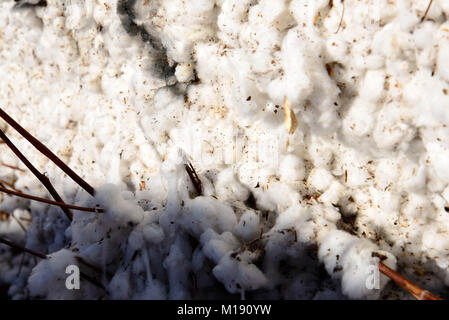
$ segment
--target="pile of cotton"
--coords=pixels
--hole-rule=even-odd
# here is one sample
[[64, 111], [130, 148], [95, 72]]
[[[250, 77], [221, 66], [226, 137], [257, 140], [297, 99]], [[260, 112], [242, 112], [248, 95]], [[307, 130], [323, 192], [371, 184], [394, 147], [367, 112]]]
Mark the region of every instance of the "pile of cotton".
[[[0, 286], [8, 288], [8, 297], [15, 299], [393, 299], [413, 298], [377, 270], [380, 261], [425, 289], [447, 298], [449, 282], [449, 113], [445, 112], [449, 103], [449, 2], [434, 0], [425, 16], [429, 0], [200, 0], [45, 0], [5, 0], [0, 3], [0, 86], [0, 107], [56, 154], [96, 190], [93, 196], [87, 193], [1, 119], [0, 128], [39, 170], [45, 174], [67, 204], [96, 209], [92, 213], [74, 210], [71, 222], [58, 207], [0, 193], [0, 237], [34, 251], [38, 256], [0, 244]], [[24, 193], [49, 198], [45, 189], [3, 142], [0, 146], [0, 184]]]

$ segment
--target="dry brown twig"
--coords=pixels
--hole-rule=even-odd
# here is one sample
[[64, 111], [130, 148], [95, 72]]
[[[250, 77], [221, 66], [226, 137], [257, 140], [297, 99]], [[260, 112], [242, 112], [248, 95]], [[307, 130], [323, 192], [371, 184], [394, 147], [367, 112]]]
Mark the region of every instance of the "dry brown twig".
[[22, 192], [21, 191], [15, 188], [13, 184], [6, 181], [0, 179], [0, 186], [4, 187], [7, 186], [11, 189], [18, 192]]
[[345, 12], [345, 9], [344, 0], [341, 0], [342, 8], [342, 12], [338, 28], [336, 32], [334, 33], [336, 34], [338, 33], [342, 26], [343, 21]]
[[[9, 168], [13, 170], [22, 171], [20, 172], [24, 172], [26, 171], [16, 166], [10, 165], [3, 163], [0, 164], [3, 166]], [[3, 140], [2, 143], [5, 143]]]
[[93, 196], [95, 192], [94, 188], [90, 185], [78, 175], [58, 157], [43, 144], [26, 130], [7, 114], [4, 110], [0, 108], [0, 117], [12, 127], [19, 133], [37, 149], [54, 163], [79, 185], [81, 187], [91, 195]]
[[[30, 249], [23, 246], [14, 242], [10, 241], [0, 237], [0, 243], [2, 243], [18, 250], [24, 252], [28, 253], [36, 257], [38, 257], [42, 259], [47, 259], [48, 257], [46, 255]], [[106, 288], [99, 282], [98, 281], [82, 272], [80, 272], [80, 277], [90, 282], [96, 286], [106, 291], [107, 292]]]
[[[64, 203], [64, 202], [55, 189], [48, 178], [37, 170], [31, 163], [17, 148], [10, 140], [1, 129], [0, 132], [0, 137], [8, 146], [15, 154], [28, 168], [38, 179], [46, 188], [55, 200], [60, 203]], [[61, 208], [71, 222], [73, 218], [73, 214], [67, 207], [61, 206]]]
[[189, 161], [189, 164], [185, 164], [185, 167], [188, 174], [194, 186], [198, 196], [202, 195], [202, 183], [199, 177], [192, 164]]
[[425, 20], [430, 9], [433, 2], [433, 0], [430, 0], [426, 10], [421, 20], [421, 23]]
[[25, 194], [21, 192], [17, 191], [9, 190], [3, 187], [0, 187], [0, 192], [3, 192], [12, 195], [32, 200], [38, 201], [40, 202], [67, 208], [70, 209], [87, 212], [96, 212], [100, 213], [104, 212], [104, 210], [100, 208], [93, 208], [83, 207], [62, 203], [64, 202], [59, 202], [50, 200], [43, 198], [31, 195]]
[[387, 266], [381, 262], [379, 262], [379, 271], [388, 277], [392, 280], [397, 284], [409, 292], [418, 300], [444, 300], [437, 296], [432, 294], [426, 290], [422, 289], [405, 278], [398, 273]]

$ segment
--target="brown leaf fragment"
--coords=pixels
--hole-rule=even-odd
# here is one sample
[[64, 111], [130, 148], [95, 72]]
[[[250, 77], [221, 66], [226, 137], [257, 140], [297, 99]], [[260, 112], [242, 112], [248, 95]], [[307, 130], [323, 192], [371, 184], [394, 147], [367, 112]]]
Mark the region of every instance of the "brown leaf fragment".
[[294, 112], [289, 105], [287, 97], [285, 97], [283, 106], [285, 114], [285, 119], [284, 123], [287, 131], [289, 134], [293, 134], [297, 128], [298, 126], [298, 122], [297, 120]]

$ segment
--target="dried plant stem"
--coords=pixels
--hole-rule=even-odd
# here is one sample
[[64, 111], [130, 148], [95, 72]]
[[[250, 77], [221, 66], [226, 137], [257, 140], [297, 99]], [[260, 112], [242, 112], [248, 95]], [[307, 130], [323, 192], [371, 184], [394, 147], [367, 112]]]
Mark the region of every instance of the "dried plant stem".
[[336, 34], [338, 33], [342, 26], [343, 21], [345, 12], [345, 9], [344, 0], [341, 0], [342, 6], [342, 12], [338, 28], [336, 32], [334, 33]]
[[[26, 171], [18, 167], [10, 165], [3, 163], [1, 163], [2, 166], [15, 170], [24, 172]], [[2, 143], [4, 143], [3, 140]]]
[[49, 204], [67, 208], [80, 211], [89, 212], [104, 212], [103, 209], [97, 208], [99, 209], [93, 208], [83, 207], [62, 203], [64, 202], [58, 202], [39, 197], [22, 193], [23, 192], [14, 191], [7, 189], [3, 187], [0, 187], [0, 192], [2, 192], [20, 197], [29, 199]]
[[20, 245], [16, 243], [12, 242], [0, 237], [0, 243], [6, 244], [7, 245], [11, 247], [19, 250], [23, 252], [26, 252], [40, 258], [45, 259], [47, 258], [47, 256], [43, 254], [27, 248]]
[[439, 297], [434, 295], [427, 291], [422, 289], [405, 278], [381, 262], [379, 262], [379, 271], [381, 272], [392, 280], [397, 284], [409, 292], [418, 300], [444, 300]]
[[6, 181], [0, 179], [0, 186], [4, 187], [7, 186], [11, 189], [15, 191], [20, 192], [19, 190], [15, 188], [13, 184]]
[[13, 119], [2, 109], [0, 107], [0, 117], [10, 125], [43, 154], [47, 157], [54, 163], [70, 177], [82, 188], [86, 191], [93, 196], [95, 192], [94, 188], [90, 185], [78, 175], [51, 151], [48, 148], [21, 126]]
[[199, 177], [192, 164], [190, 162], [189, 164], [185, 164], [185, 167], [188, 174], [196, 191], [198, 196], [201, 196], [202, 194], [202, 183]]
[[[0, 243], [2, 243], [11, 247], [19, 250], [23, 252], [26, 252], [36, 257], [38, 257], [42, 259], [47, 259], [48, 257], [47, 256], [43, 254], [27, 248], [15, 243], [0, 237]], [[80, 277], [90, 282], [96, 286], [106, 291], [106, 289], [101, 283], [89, 276], [82, 272], [80, 272]]]
[[18, 224], [20, 227], [24, 232], [26, 235], [27, 230], [26, 232], [26, 229], [22, 223], [18, 218], [13, 215], [15, 214], [9, 214], [9, 216], [13, 218]]
[[[52, 196], [57, 202], [64, 203], [62, 199], [54, 188], [49, 179], [44, 175], [39, 172], [21, 152], [17, 148], [9, 139], [1, 129], [0, 132], [0, 137], [16, 155], [41, 182], [46, 188]], [[72, 212], [68, 208], [61, 206], [61, 208], [64, 212], [70, 221], [72, 220], [73, 216]]]
[[422, 16], [421, 23], [425, 20], [430, 9], [433, 2], [433, 0], [430, 0], [426, 10], [423, 17]]

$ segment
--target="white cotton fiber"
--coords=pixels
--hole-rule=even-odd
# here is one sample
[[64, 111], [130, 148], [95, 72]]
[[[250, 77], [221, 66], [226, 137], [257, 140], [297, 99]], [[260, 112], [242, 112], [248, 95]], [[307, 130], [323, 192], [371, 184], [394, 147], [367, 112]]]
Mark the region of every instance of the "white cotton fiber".
[[[19, 1], [0, 1], [0, 74], [8, 75], [0, 81], [0, 106], [96, 190], [92, 197], [2, 120], [0, 128], [52, 184], [67, 204], [99, 209], [94, 212], [74, 210], [71, 222], [59, 207], [0, 193], [0, 236], [52, 257], [41, 262], [0, 245], [0, 283], [10, 287], [8, 295], [14, 299], [46, 298], [65, 299], [225, 299], [237, 294], [253, 298], [288, 299], [354, 298], [359, 299], [407, 297], [397, 286], [385, 286], [387, 277], [380, 275], [379, 289], [367, 289], [368, 272], [380, 260], [412, 279], [417, 274], [423, 288], [447, 295], [449, 264], [447, 233], [449, 198], [449, 44], [448, 1], [433, 1], [423, 20], [429, 1], [228, 0], [46, 1], [46, 5], [33, 6], [39, 0]], [[4, 144], [0, 144], [0, 182], [6, 187], [53, 200], [47, 190]], [[74, 254], [93, 266], [91, 271], [107, 289], [107, 293], [84, 281], [79, 292], [65, 290], [63, 265], [75, 262]]]
[[280, 164], [280, 178], [284, 181], [289, 182], [293, 182], [303, 180], [305, 176], [305, 170], [304, 163], [300, 158], [293, 155], [287, 155], [282, 160]]
[[228, 201], [231, 200], [239, 200], [243, 201], [247, 199], [249, 194], [248, 190], [238, 181], [232, 168], [228, 168], [220, 172], [217, 176], [215, 187], [216, 193], [220, 200]]
[[333, 178], [331, 173], [324, 168], [314, 168], [310, 173], [307, 179], [308, 184], [312, 187], [320, 191], [325, 191], [330, 185], [334, 178]]
[[210, 228], [201, 235], [201, 242], [203, 246], [203, 254], [216, 263], [225, 255], [231, 251], [237, 249], [240, 243], [231, 232], [225, 232], [219, 235]]
[[212, 197], [203, 197], [201, 196], [191, 200], [187, 200], [182, 214], [181, 221], [185, 226], [189, 230], [195, 235], [199, 235], [207, 229], [212, 228], [218, 232], [231, 231], [237, 223], [237, 219], [232, 208]]
[[245, 241], [249, 241], [255, 238], [261, 232], [259, 227], [260, 223], [260, 213], [256, 212], [252, 210], [246, 210], [241, 216], [238, 224], [234, 230], [235, 234]]
[[243, 291], [260, 289], [267, 285], [269, 281], [259, 269], [253, 264], [243, 261], [239, 261], [229, 255], [225, 255], [218, 263], [216, 267], [212, 270], [216, 278], [224, 284], [226, 289], [231, 293], [239, 293]]
[[[378, 273], [377, 264], [379, 260], [372, 252], [376, 252], [386, 257], [385, 263], [390, 267], [395, 267], [396, 258], [387, 252], [377, 250], [376, 246], [367, 240], [358, 238], [345, 232], [337, 230], [328, 233], [322, 241], [319, 251], [319, 256], [322, 260], [328, 273], [335, 277], [342, 279], [342, 292], [352, 298], [374, 298], [378, 297], [381, 288], [386, 285], [386, 279], [382, 278]], [[380, 280], [377, 284], [373, 282], [376, 286], [370, 287], [371, 280], [370, 276], [378, 276]]]
[[128, 223], [135, 224], [139, 223], [142, 220], [144, 213], [143, 209], [139, 206], [133, 203], [132, 199], [130, 199], [133, 195], [126, 192], [121, 192], [119, 188], [111, 184], [103, 186], [97, 190], [95, 195], [98, 202], [99, 206], [105, 210], [107, 215], [110, 215], [112, 219], [124, 224]]
[[28, 285], [30, 290], [30, 294], [35, 297], [41, 297], [49, 299], [73, 299], [81, 293], [76, 290], [68, 290], [66, 286], [66, 279], [69, 275], [66, 272], [66, 268], [71, 265], [77, 265], [77, 261], [75, 259], [75, 254], [69, 250], [63, 249], [55, 253], [49, 255], [47, 259], [43, 260], [34, 268], [28, 281]]

